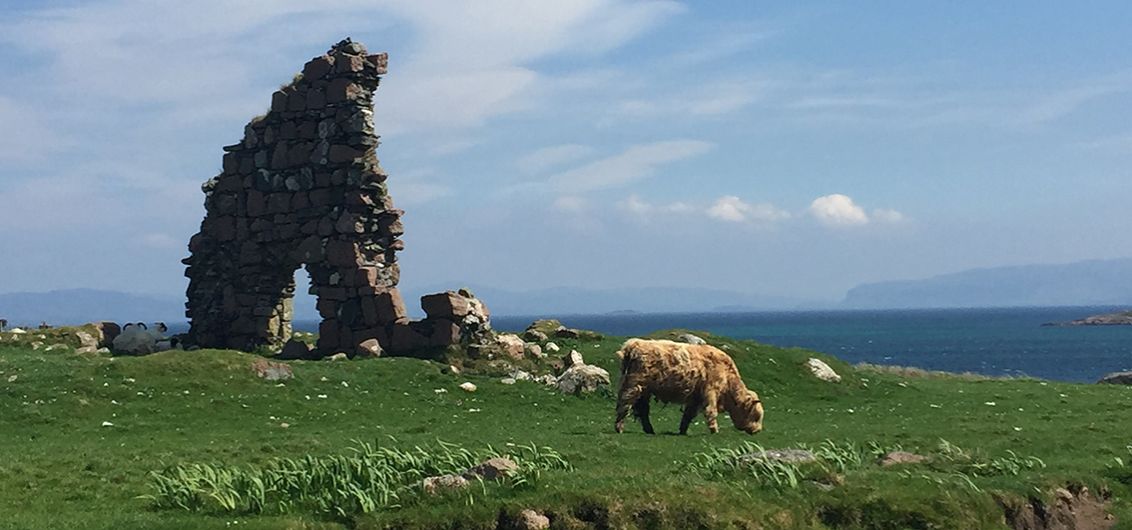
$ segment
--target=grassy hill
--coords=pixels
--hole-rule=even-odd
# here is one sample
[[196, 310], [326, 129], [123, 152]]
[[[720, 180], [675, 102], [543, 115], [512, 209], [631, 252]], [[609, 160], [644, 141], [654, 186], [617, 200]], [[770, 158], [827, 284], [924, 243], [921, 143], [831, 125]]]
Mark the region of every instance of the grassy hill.
[[[1132, 388], [928, 374], [920, 371], [858, 368], [810, 352], [708, 337], [734, 356], [749, 385], [760, 393], [767, 407], [766, 431], [751, 438], [721, 419], [722, 433], [710, 436], [700, 418], [687, 436], [675, 436], [680, 406], [653, 407], [653, 422], [661, 434], [647, 437], [635, 423], [622, 436], [612, 432], [614, 397], [610, 391], [577, 398], [531, 382], [502, 385], [498, 376], [448, 375], [445, 365], [406, 357], [332, 362], [290, 362], [296, 378], [278, 384], [257, 378], [249, 368], [256, 356], [226, 351], [170, 352], [139, 358], [110, 358], [0, 344], [0, 528], [498, 528], [525, 507], [548, 514], [554, 528], [1006, 528], [1008, 512], [1033, 505], [1053, 507], [1055, 488], [1085, 486], [1112, 499], [1108, 509], [1124, 528], [1132, 527], [1132, 432], [1129, 428]], [[364, 445], [392, 450], [410, 466], [443, 466], [444, 459], [465, 449], [482, 455], [536, 448], [565, 458], [571, 469], [546, 467], [507, 484], [478, 484], [454, 494], [428, 495], [411, 486], [402, 488], [396, 499], [368, 510], [323, 511], [308, 504], [268, 505], [261, 514], [230, 512], [216, 499], [206, 499], [198, 511], [156, 506], [153, 473], [206, 463], [228, 471], [264, 469], [283, 459], [356, 458]], [[812, 447], [826, 459], [808, 466], [738, 466], [733, 456], [751, 450], [750, 441], [767, 448]], [[557, 341], [568, 351], [573, 347], [617, 377], [614, 353], [622, 339], [608, 338], [597, 341]], [[876, 453], [897, 447], [932, 457], [928, 463], [883, 468], [874, 464]], [[836, 385], [815, 380], [802, 365], [811, 355], [824, 359], [845, 378]], [[467, 380], [479, 386], [473, 394], [457, 388]]]

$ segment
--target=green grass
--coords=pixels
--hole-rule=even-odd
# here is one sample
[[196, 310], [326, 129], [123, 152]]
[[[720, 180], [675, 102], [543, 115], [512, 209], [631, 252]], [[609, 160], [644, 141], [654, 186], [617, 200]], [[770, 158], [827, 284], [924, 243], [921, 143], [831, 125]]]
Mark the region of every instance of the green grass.
[[[1113, 492], [1112, 510], [1125, 529], [1132, 520], [1132, 388], [1105, 385], [1078, 385], [1022, 379], [1001, 380], [851, 366], [821, 355], [845, 380], [836, 385], [810, 378], [801, 364], [814, 353], [700, 335], [729, 352], [767, 407], [766, 431], [751, 438], [721, 420], [721, 433], [710, 436], [700, 417], [686, 436], [678, 436], [679, 405], [653, 406], [653, 422], [660, 434], [647, 437], [635, 423], [622, 436], [613, 433], [613, 392], [582, 397], [564, 396], [535, 383], [500, 384], [498, 376], [445, 375], [446, 364], [403, 358], [334, 362], [290, 362], [297, 378], [280, 384], [258, 380], [249, 369], [253, 356], [229, 351], [168, 352], [140, 358], [112, 358], [0, 345], [0, 528], [495, 528], [497, 521], [528, 507], [550, 514], [557, 528], [1003, 528], [1003, 513], [995, 498], [1049, 497], [1052, 488], [1075, 482]], [[307, 472], [366, 459], [372, 468], [414, 453], [427, 463], [388, 468], [380, 482], [397, 496], [351, 507], [312, 481], [288, 494], [265, 495], [259, 509], [251, 499], [250, 478], [271, 479], [287, 466]], [[410, 488], [422, 474], [463, 466], [457, 454], [519, 453], [522, 447], [550, 448], [571, 466], [534, 466], [521, 483], [483, 484], [459, 494], [428, 497]], [[191, 478], [168, 482], [170, 488], [192, 484], [192, 478], [226, 473], [240, 499], [231, 510], [207, 495], [193, 510], [160, 500], [161, 478], [177, 477], [178, 469]], [[733, 460], [756, 447], [769, 448], [810, 447], [821, 458], [816, 464], [786, 467], [736, 465]], [[593, 342], [552, 339], [568, 350], [573, 347], [617, 378], [616, 337]], [[925, 464], [883, 469], [873, 463], [878, 451], [895, 447], [932, 456]], [[480, 388], [469, 395], [457, 386], [470, 380]]]

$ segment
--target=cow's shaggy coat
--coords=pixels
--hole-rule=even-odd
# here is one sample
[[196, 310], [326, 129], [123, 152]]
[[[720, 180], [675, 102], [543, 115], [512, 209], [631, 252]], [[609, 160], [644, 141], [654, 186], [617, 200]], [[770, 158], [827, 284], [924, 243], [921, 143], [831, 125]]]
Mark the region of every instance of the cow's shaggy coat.
[[615, 428], [618, 433], [623, 432], [624, 422], [630, 411], [639, 419], [645, 432], [650, 434], [655, 433], [648, 417], [650, 399], [654, 397], [659, 401], [684, 404], [679, 432], [684, 435], [695, 415], [702, 410], [712, 433], [718, 432], [717, 416], [720, 409], [728, 412], [736, 428], [751, 434], [758, 432], [762, 429], [764, 410], [758, 395], [745, 386], [733, 361], [726, 353], [710, 345], [695, 345], [662, 340], [629, 339], [616, 354], [622, 359], [620, 388], [618, 397]]

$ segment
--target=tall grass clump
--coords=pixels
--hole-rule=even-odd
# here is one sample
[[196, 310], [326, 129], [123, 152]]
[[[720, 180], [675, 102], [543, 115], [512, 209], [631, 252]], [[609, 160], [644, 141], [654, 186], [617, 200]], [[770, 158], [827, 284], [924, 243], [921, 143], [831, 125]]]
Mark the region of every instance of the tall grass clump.
[[155, 508], [203, 512], [259, 514], [268, 513], [310, 512], [342, 516], [396, 508], [411, 499], [418, 499], [417, 491], [423, 479], [432, 476], [460, 474], [488, 458], [507, 457], [518, 465], [518, 470], [500, 483], [505, 487], [521, 487], [536, 481], [544, 470], [570, 470], [571, 466], [564, 457], [549, 447], [517, 445], [500, 452], [491, 447], [474, 451], [439, 440], [435, 447], [392, 448], [357, 440], [347, 454], [273, 459], [264, 464], [235, 467], [202, 463], [179, 464], [151, 473], [151, 493], [145, 496]]
[[946, 440], [941, 439], [938, 448], [940, 456], [939, 464], [956, 472], [967, 475], [980, 477], [1003, 476], [1016, 476], [1026, 471], [1046, 468], [1045, 462], [1036, 456], [1022, 456], [1011, 450], [1007, 450], [1007, 456], [988, 457], [975, 452], [968, 451]]
[[684, 464], [683, 468], [703, 478], [715, 480], [721, 479], [752, 478], [760, 484], [775, 489], [796, 489], [805, 481], [827, 481], [834, 477], [860, 468], [886, 450], [874, 443], [864, 447], [851, 442], [826, 441], [814, 447], [802, 445], [788, 451], [795, 452], [793, 457], [766, 450], [763, 446], [753, 442], [745, 442], [736, 448], [718, 448], [705, 452], [694, 454], [692, 460]]

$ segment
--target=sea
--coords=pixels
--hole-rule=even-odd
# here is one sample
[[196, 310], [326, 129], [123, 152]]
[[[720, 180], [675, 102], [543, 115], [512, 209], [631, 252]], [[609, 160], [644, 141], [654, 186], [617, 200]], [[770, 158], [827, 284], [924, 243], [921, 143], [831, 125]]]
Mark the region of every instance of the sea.
[[[1038, 308], [795, 311], [735, 313], [642, 314], [582, 315], [558, 317], [565, 325], [620, 336], [638, 336], [665, 329], [682, 328], [784, 347], [798, 347], [826, 353], [848, 362], [907, 366], [950, 372], [970, 372], [993, 376], [1017, 376], [1076, 382], [1094, 382], [1108, 373], [1132, 370], [1132, 326], [1097, 326], [1063, 327], [1042, 325], [1069, 321], [1091, 315], [1127, 310], [1127, 307], [1046, 307]], [[493, 325], [498, 329], [521, 332], [535, 317], [493, 317]]]
[[[1127, 310], [1127, 307], [1042, 307], [1036, 308], [779, 311], [732, 313], [700, 313], [492, 316], [493, 327], [504, 331], [521, 332], [536, 318], [557, 318], [569, 327], [593, 330], [616, 336], [642, 336], [660, 330], [678, 328], [703, 331], [720, 336], [751, 340], [782, 347], [799, 347], [828, 354], [849, 362], [908, 366], [931, 370], [975, 373], [992, 376], [1017, 376], [1076, 382], [1094, 382], [1108, 373], [1132, 370], [1132, 326], [1056, 327], [1042, 324], [1070, 321], [1092, 315]], [[317, 331], [317, 322], [295, 322], [296, 330]]]

